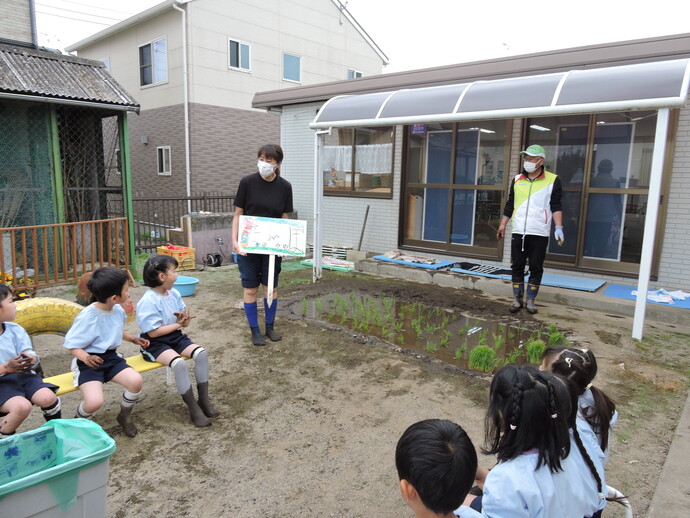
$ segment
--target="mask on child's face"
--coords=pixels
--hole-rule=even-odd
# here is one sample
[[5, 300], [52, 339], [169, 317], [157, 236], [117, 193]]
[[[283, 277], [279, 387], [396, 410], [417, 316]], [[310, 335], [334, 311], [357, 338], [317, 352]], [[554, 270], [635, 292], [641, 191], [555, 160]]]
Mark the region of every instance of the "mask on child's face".
[[262, 177], [265, 178], [270, 177], [274, 173], [275, 169], [275, 165], [269, 163], [261, 160], [257, 162], [258, 169]]

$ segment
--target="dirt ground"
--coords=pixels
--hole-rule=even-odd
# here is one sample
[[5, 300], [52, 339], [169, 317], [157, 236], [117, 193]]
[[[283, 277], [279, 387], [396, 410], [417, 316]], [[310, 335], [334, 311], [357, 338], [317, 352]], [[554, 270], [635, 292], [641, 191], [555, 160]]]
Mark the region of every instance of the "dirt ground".
[[[200, 279], [195, 295], [184, 299], [195, 316], [187, 334], [210, 351], [211, 365], [210, 392], [221, 414], [210, 428], [195, 429], [173, 384], [167, 384], [164, 368], [144, 373], [144, 397], [133, 413], [140, 431], [136, 438], [125, 437], [116, 422], [120, 388], [106, 385], [106, 405], [94, 418], [118, 443], [111, 460], [108, 502], [109, 517], [231, 517], [235, 518], [300, 517], [404, 517], [413, 515], [400, 498], [394, 462], [395, 444], [407, 425], [424, 418], [448, 418], [463, 425], [479, 450], [483, 440], [483, 420], [487, 404], [489, 376], [469, 373], [440, 361], [334, 325], [297, 318], [285, 308], [306, 296], [355, 290], [374, 295], [386, 293], [402, 300], [415, 301], [506, 323], [516, 320], [506, 310], [509, 300], [470, 291], [348, 273], [326, 272], [322, 282], [311, 284], [311, 269], [281, 273], [280, 308], [276, 325], [284, 340], [261, 347], [252, 347], [242, 307], [238, 272], [233, 266], [201, 272], [184, 272]], [[690, 329], [653, 323], [642, 342], [631, 339], [632, 318], [593, 312], [585, 309], [544, 304], [537, 316], [520, 315], [527, 324], [556, 324], [571, 342], [594, 349], [600, 366], [596, 382], [616, 403], [621, 416], [614, 435], [606, 482], [630, 496], [637, 517], [645, 515], [687, 394], [690, 369]], [[70, 357], [61, 347], [61, 338], [44, 336], [34, 342], [49, 375], [67, 371]], [[73, 285], [42, 290], [37, 295], [76, 299]], [[62, 396], [65, 416], [71, 416], [80, 400], [79, 391]], [[41, 424], [40, 412], [34, 411], [20, 431]], [[132, 288], [132, 301], [139, 301], [146, 287]], [[127, 342], [120, 348], [126, 355], [135, 354], [135, 347]], [[489, 468], [495, 461], [480, 453], [480, 463]], [[605, 514], [610, 517], [623, 516], [612, 504]], [[128, 323], [128, 330], [137, 332], [136, 323]]]

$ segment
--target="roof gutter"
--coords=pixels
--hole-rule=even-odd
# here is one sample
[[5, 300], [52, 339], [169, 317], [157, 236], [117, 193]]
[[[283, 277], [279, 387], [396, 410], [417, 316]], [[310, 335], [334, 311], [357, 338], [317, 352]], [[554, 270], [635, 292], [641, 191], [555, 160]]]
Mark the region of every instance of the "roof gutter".
[[68, 99], [52, 97], [46, 97], [33, 95], [12, 93], [4, 92], [0, 92], [0, 99], [8, 99], [59, 104], [106, 109], [121, 111], [130, 111], [138, 114], [140, 110], [140, 106], [122, 105], [112, 104], [78, 100], [74, 99]]

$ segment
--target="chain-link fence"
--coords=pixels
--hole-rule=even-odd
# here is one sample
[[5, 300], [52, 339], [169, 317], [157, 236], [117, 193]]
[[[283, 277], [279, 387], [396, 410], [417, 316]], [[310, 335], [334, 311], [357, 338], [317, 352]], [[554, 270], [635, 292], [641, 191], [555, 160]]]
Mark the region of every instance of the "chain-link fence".
[[[125, 217], [124, 210], [120, 158], [118, 113], [112, 111], [85, 107], [7, 100], [0, 102], [0, 228], [45, 226], [60, 223], [72, 223]], [[106, 256], [107, 250], [120, 247], [121, 243], [110, 243], [92, 237], [90, 232], [79, 232], [74, 235], [75, 243], [68, 246], [62, 240], [44, 239], [22, 239], [22, 232], [1, 231], [3, 255], [0, 259], [5, 273], [12, 277], [37, 269], [47, 269], [52, 276], [58, 271], [64, 273], [80, 264], [92, 263]]]

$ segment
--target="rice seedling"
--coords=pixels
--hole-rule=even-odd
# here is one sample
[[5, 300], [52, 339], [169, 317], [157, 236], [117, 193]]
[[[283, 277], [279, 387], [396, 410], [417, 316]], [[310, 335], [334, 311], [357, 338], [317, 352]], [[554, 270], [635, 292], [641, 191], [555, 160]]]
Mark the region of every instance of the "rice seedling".
[[521, 352], [518, 348], [515, 348], [504, 358], [503, 362], [503, 366], [511, 364], [516, 363], [518, 359], [520, 356]]
[[530, 363], [536, 364], [540, 364], [543, 353], [546, 347], [545, 342], [542, 340], [530, 338], [528, 339], [526, 344], [527, 358]]
[[458, 360], [462, 359], [462, 356], [464, 352], [466, 349], [466, 344], [463, 344], [463, 345], [457, 348], [456, 347], [455, 353], [454, 355], [456, 360]]
[[484, 372], [491, 372], [495, 366], [496, 361], [494, 349], [488, 346], [480, 345], [470, 351], [470, 355], [469, 364], [470, 368]]
[[506, 341], [502, 334], [492, 334], [494, 341], [494, 350], [498, 350], [504, 345]]

